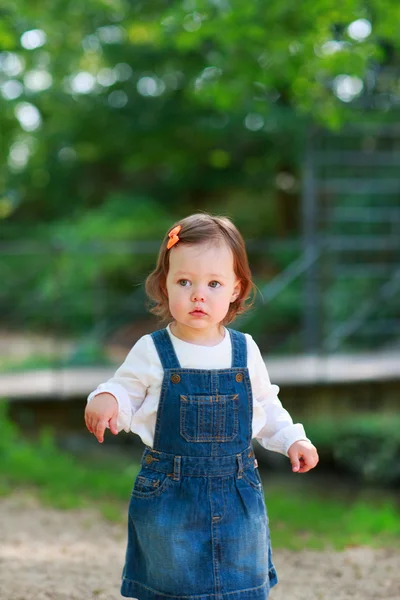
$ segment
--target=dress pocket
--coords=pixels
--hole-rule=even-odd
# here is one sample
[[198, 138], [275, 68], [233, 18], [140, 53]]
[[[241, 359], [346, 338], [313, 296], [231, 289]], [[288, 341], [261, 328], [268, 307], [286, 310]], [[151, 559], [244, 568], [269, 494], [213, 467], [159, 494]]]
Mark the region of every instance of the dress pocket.
[[252, 468], [252, 467], [242, 472], [243, 477], [245, 480], [250, 486], [258, 491], [263, 493], [263, 487], [261, 478], [259, 473], [258, 468]]
[[137, 475], [132, 492], [132, 496], [140, 498], [148, 498], [159, 495], [165, 491], [172, 479], [167, 474], [146, 468], [142, 468]]
[[229, 395], [215, 395], [211, 396], [199, 395], [180, 395], [180, 434], [186, 440], [192, 442], [224, 442], [231, 441], [238, 435], [238, 394], [233, 394]]

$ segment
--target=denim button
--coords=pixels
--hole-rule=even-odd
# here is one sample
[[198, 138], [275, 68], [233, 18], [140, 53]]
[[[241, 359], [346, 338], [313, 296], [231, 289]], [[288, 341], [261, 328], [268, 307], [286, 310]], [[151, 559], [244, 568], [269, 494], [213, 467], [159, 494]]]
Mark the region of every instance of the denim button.
[[145, 462], [148, 464], [149, 464], [154, 460], [152, 456], [151, 455], [147, 455], [145, 458]]
[[171, 377], [172, 384], [173, 383], [179, 383], [181, 379], [179, 375], [177, 374], [173, 374]]
[[243, 373], [237, 373], [235, 378], [237, 382], [242, 382], [243, 380]]

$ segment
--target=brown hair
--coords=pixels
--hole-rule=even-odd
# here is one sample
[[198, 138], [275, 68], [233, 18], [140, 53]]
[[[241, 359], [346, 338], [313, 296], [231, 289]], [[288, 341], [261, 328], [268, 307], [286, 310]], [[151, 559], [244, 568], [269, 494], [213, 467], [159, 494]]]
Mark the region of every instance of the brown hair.
[[[230, 304], [229, 310], [222, 323], [226, 325], [233, 321], [237, 316], [252, 306], [253, 299], [249, 302], [250, 295], [255, 289], [251, 276], [244, 240], [238, 230], [229, 218], [221, 216], [215, 216], [205, 213], [197, 213], [180, 220], [171, 226], [170, 232], [174, 227], [180, 225], [181, 229], [179, 233], [179, 244], [219, 243], [223, 241], [229, 246], [233, 253], [234, 271], [241, 284], [241, 289], [238, 298]], [[169, 238], [167, 231], [160, 248], [155, 270], [147, 278], [145, 284], [146, 293], [155, 304], [149, 311], [160, 317], [164, 321], [172, 317], [169, 308], [166, 286], [166, 281], [169, 269], [169, 254], [171, 250], [166, 249]]]

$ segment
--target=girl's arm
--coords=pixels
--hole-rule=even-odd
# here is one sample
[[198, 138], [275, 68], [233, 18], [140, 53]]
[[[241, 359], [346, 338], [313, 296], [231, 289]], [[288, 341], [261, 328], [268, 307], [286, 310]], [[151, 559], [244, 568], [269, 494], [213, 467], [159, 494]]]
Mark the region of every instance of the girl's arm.
[[262, 427], [254, 433], [256, 439], [266, 449], [287, 455], [291, 445], [300, 440], [305, 440], [311, 443], [307, 437], [302, 423], [294, 423], [288, 411], [284, 409], [278, 396], [280, 387], [271, 383], [267, 369], [259, 349], [250, 335], [246, 334], [248, 351], [249, 351], [248, 361], [253, 395], [253, 418], [256, 423], [263, 423]]
[[[89, 394], [87, 401], [86, 414], [90, 409], [90, 404], [96, 396], [98, 398], [108, 395], [113, 397], [116, 401], [118, 413], [116, 419], [116, 432], [123, 430], [127, 432], [131, 431], [131, 422], [133, 417], [145, 400], [147, 389], [149, 385], [149, 379], [148, 340], [149, 336], [145, 335], [137, 341], [127, 356], [123, 364], [118, 368], [113, 377], [104, 383], [100, 384], [94, 391]], [[111, 407], [111, 397], [109, 404]], [[106, 411], [106, 405], [103, 410]]]

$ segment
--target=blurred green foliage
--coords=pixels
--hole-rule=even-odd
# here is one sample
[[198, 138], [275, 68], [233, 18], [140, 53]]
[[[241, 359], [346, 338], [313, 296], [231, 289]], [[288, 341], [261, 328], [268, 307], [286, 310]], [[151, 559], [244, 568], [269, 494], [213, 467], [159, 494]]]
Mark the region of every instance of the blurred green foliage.
[[[4, 1], [0, 10], [0, 130], [0, 235], [8, 244], [0, 272], [3, 286], [2, 313], [6, 326], [57, 330], [77, 334], [95, 325], [100, 315], [120, 316], [122, 321], [144, 316], [142, 311], [131, 306], [143, 306], [144, 295], [137, 289], [154, 263], [156, 247], [146, 252], [128, 244], [160, 239], [173, 221], [193, 211], [204, 210], [230, 215], [239, 225], [246, 240], [299, 238], [300, 227], [300, 182], [305, 134], [313, 122], [335, 130], [347, 121], [363, 119], [353, 104], [340, 101], [332, 90], [332, 80], [342, 73], [363, 78], [369, 70], [398, 63], [399, 39], [394, 25], [400, 16], [397, 0], [344, 1], [339, 4], [326, 0], [252, 2], [216, 0], [186, 0], [182, 2], [108, 0], [33, 2], [26, 0]], [[291, 251], [282, 245], [278, 252], [261, 251], [251, 256], [256, 282], [260, 287], [289, 263]], [[296, 332], [302, 314], [298, 295], [289, 289], [273, 316], [265, 317]], [[348, 34], [348, 25], [358, 18], [370, 19], [373, 33], [358, 42]], [[22, 36], [39, 29], [46, 37], [34, 48]], [[296, 351], [298, 336], [288, 341], [279, 327], [275, 337], [284, 339], [283, 349]], [[21, 111], [33, 108], [36, 112], [31, 125], [22, 125]], [[121, 305], [122, 294], [133, 300], [127, 313]], [[337, 52], [324, 51], [326, 43], [337, 43]]]
[[362, 482], [386, 485], [400, 485], [400, 418], [394, 415], [374, 414], [360, 414], [352, 417], [347, 416], [346, 419], [329, 421], [327, 419], [307, 422], [307, 433], [313, 441], [324, 461], [334, 463], [336, 467], [353, 474]]

